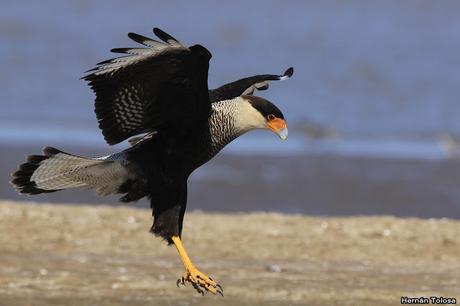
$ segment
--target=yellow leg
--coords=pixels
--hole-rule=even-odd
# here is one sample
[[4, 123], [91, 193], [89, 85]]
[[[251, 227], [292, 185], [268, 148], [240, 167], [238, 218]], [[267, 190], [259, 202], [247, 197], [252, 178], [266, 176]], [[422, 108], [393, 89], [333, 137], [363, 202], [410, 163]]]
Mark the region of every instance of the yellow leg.
[[185, 285], [189, 281], [198, 292], [203, 294], [208, 291], [214, 294], [220, 293], [223, 297], [222, 287], [214, 281], [209, 277], [198, 270], [191, 261], [182, 243], [180, 238], [177, 236], [173, 236], [171, 239], [176, 247], [186, 270], [181, 279], [178, 280], [177, 285], [181, 284]]

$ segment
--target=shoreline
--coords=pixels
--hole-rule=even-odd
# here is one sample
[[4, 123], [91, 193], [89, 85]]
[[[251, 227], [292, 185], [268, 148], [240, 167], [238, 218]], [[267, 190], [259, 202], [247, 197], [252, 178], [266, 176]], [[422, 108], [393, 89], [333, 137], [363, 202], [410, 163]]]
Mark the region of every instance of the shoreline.
[[[189, 189], [188, 210], [231, 212], [269, 211], [319, 216], [390, 215], [402, 217], [439, 218], [447, 217], [460, 220], [460, 195], [457, 190], [460, 180], [460, 162], [456, 160], [405, 160], [357, 157], [304, 155], [280, 157], [276, 156], [236, 155], [224, 152], [193, 173], [189, 181]], [[122, 206], [128, 205], [118, 203], [118, 196], [99, 197], [92, 191], [77, 189], [63, 191], [30, 197], [18, 195], [9, 183], [10, 175], [20, 163], [24, 162], [27, 155], [41, 153], [41, 147], [11, 147], [3, 148], [0, 163], [0, 198], [19, 201], [25, 201], [82, 204], [86, 203]], [[99, 149], [60, 147], [62, 150], [84, 156], [98, 156], [107, 155], [107, 151], [103, 152]], [[149, 202], [145, 199], [127, 206], [149, 207]], [[109, 148], [115, 152], [117, 148]]]

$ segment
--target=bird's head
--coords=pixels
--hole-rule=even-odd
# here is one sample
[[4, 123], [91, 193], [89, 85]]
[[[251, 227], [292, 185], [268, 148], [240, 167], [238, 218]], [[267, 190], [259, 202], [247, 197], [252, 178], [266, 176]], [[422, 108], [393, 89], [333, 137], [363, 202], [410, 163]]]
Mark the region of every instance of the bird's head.
[[269, 129], [278, 135], [282, 140], [286, 140], [288, 136], [288, 131], [286, 122], [282, 113], [276, 106], [267, 100], [256, 96], [249, 95], [241, 96], [241, 110], [237, 118], [238, 122], [237, 125], [241, 127], [245, 132], [254, 129]]

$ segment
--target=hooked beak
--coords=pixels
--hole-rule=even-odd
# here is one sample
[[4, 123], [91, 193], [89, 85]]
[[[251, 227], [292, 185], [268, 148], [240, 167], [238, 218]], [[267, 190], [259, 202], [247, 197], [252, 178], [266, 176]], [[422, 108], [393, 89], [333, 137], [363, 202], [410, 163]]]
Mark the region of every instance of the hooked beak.
[[284, 119], [278, 118], [274, 118], [267, 122], [267, 128], [268, 128], [277, 134], [282, 140], [286, 140], [288, 136], [288, 131], [286, 123]]

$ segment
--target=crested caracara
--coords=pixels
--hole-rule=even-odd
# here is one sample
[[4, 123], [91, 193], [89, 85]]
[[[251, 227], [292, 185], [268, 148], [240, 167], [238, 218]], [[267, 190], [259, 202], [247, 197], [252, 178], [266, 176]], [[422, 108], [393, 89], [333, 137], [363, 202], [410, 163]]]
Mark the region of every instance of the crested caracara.
[[214, 281], [196, 268], [189, 258], [181, 241], [181, 234], [187, 199], [187, 179], [193, 171], [211, 159], [226, 145], [239, 136], [253, 129], [267, 129], [273, 131], [283, 140], [289, 136], [283, 114], [275, 105], [265, 99], [253, 95], [254, 89], [267, 90], [269, 81], [283, 80], [292, 77], [293, 69], [289, 68], [283, 75], [264, 74], [245, 78], [209, 91], [207, 80], [211, 53], [201, 45], [186, 46], [157, 27], [152, 30], [159, 40], [152, 39], [130, 32], [129, 37], [144, 47], [112, 49], [112, 52], [125, 54], [123, 56], [107, 60], [98, 64], [83, 77], [95, 93], [95, 112], [103, 135], [109, 146], [129, 139], [130, 147], [123, 151], [109, 156], [97, 158], [86, 158], [67, 153], [51, 147], [46, 147], [41, 155], [33, 155], [13, 173], [12, 183], [20, 193], [29, 194], [48, 193], [70, 188], [82, 187], [92, 189], [101, 195], [122, 194], [121, 202], [132, 202], [147, 196], [150, 200], [153, 218], [152, 232], [176, 246], [186, 270], [178, 284], [189, 282], [200, 292], [222, 293], [222, 288]]

